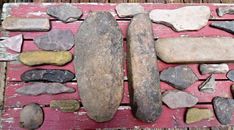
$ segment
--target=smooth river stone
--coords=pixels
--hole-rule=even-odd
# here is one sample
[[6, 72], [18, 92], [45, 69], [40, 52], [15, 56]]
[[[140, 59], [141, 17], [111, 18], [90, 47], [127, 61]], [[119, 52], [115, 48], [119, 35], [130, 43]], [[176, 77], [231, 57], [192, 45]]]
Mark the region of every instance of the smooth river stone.
[[46, 81], [49, 82], [54, 82], [63, 83], [71, 81], [75, 78], [75, 75], [71, 72], [68, 70], [52, 69], [31, 69], [33, 70], [29, 70], [25, 72], [21, 75], [21, 80], [27, 82]]
[[19, 121], [20, 120], [19, 124], [21, 128], [24, 128], [29, 130], [33, 130], [38, 128], [43, 124], [44, 116], [43, 109], [37, 104], [31, 103], [33, 104], [29, 104], [25, 106], [24, 107], [21, 111], [20, 113], [20, 117]]
[[2, 23], [2, 28], [6, 30], [15, 31], [48, 31], [50, 28], [50, 23], [49, 19], [45, 18], [23, 18], [11, 17], [7, 17], [7, 19], [6, 17]]
[[226, 125], [231, 123], [233, 111], [234, 111], [234, 99], [221, 97], [215, 97], [212, 102], [213, 104], [215, 114], [218, 120], [222, 125]]
[[76, 35], [75, 48], [75, 66], [77, 82], [79, 87], [79, 92], [81, 99], [83, 105], [86, 110], [89, 117], [97, 122], [104, 122], [112, 119], [119, 106], [120, 105], [123, 93], [123, 78], [124, 80], [123, 71], [123, 40], [121, 31], [115, 19], [110, 12], [95, 12], [91, 13], [89, 17], [85, 19], [83, 23], [80, 26], [78, 31]]
[[204, 120], [209, 120], [214, 116], [213, 112], [209, 109], [207, 109], [201, 108], [203, 109], [195, 108], [189, 108], [186, 113], [186, 123], [189, 124], [197, 122]]
[[151, 11], [150, 14], [149, 14], [152, 21], [158, 23], [165, 24], [165, 25], [170, 27], [176, 31], [187, 31], [198, 30], [202, 28], [207, 25], [208, 21], [210, 17], [210, 12], [211, 14], [209, 7], [205, 6], [187, 6], [180, 8], [171, 10], [161, 9], [156, 9]]
[[227, 78], [232, 81], [234, 81], [234, 70], [230, 70], [227, 74]]
[[142, 6], [138, 3], [121, 3], [116, 6], [116, 11], [119, 17], [133, 17], [135, 15], [140, 13], [144, 13], [145, 11], [144, 12], [144, 7]]
[[39, 48], [45, 50], [59, 51], [63, 51], [70, 50], [74, 45], [74, 38], [73, 34], [71, 30], [63, 30], [55, 29], [51, 31], [44, 35], [34, 38], [34, 42], [37, 46]]
[[182, 37], [180, 38], [166, 38], [158, 39], [156, 42], [155, 46], [158, 57], [162, 60], [167, 63], [214, 63], [233, 62], [234, 60], [234, 50], [233, 52], [234, 44], [234, 39], [232, 38], [227, 37], [211, 38], [206, 37], [202, 38], [188, 38]]
[[222, 16], [226, 14], [234, 14], [234, 7], [219, 7], [218, 9], [217, 7], [217, 11], [216, 9], [218, 16]]
[[234, 34], [234, 21], [221, 21], [223, 22], [217, 21], [219, 22], [213, 22], [209, 25], [212, 27], [220, 29], [230, 33]]
[[10, 37], [9, 37], [6, 39], [2, 41], [0, 41], [0, 47], [3, 48], [5, 47], [16, 52], [21, 52], [21, 50], [23, 42], [23, 35], [21, 34], [17, 35], [14, 36]]
[[227, 64], [223, 63], [221, 64], [201, 64], [199, 67], [199, 71], [200, 69], [201, 74], [224, 74], [228, 72], [229, 70], [229, 66]]
[[16, 89], [16, 92], [20, 94], [26, 95], [30, 95], [34, 96], [38, 95], [47, 94], [51, 95], [63, 93], [70, 93], [75, 92], [74, 88], [70, 88], [65, 86], [65, 85], [58, 83], [41, 83], [37, 82], [39, 83], [34, 83], [30, 85], [26, 86]]
[[215, 91], [216, 83], [215, 79], [213, 75], [212, 75], [205, 80], [207, 81], [205, 81], [199, 86], [199, 90], [202, 92], [207, 93], [213, 93]]
[[72, 60], [72, 54], [68, 51], [60, 51], [56, 52], [52, 51], [31, 51], [27, 52], [24, 52], [20, 54], [19, 58], [20, 62], [24, 64], [25, 65], [31, 66], [47, 64], [60, 66], [64, 65], [68, 63]]
[[171, 67], [170, 67], [164, 70], [160, 73], [160, 80], [161, 80], [168, 83], [177, 89], [182, 90], [183, 90], [190, 86], [198, 80], [198, 78], [194, 73], [190, 67], [183, 65], [179, 65], [181, 66]]
[[157, 63], [157, 59], [154, 47], [154, 42], [151, 22], [149, 18], [148, 14], [139, 14], [134, 16], [129, 26], [127, 36], [127, 43], [129, 51], [128, 55], [129, 67], [128, 65], [129, 71], [128, 75], [130, 83], [129, 85], [132, 89], [132, 96], [133, 101], [131, 102], [132, 106], [133, 112], [137, 118], [145, 122], [152, 122], [156, 120], [160, 115], [162, 111], [162, 105], [160, 87], [159, 71], [155, 65]]
[[66, 22], [65, 23], [77, 21], [81, 16], [82, 15], [82, 11], [78, 8], [74, 6], [73, 6], [70, 4], [64, 4], [60, 5], [54, 6], [49, 6], [47, 10], [47, 14], [48, 14], [62, 21], [62, 22]]
[[80, 106], [80, 105], [79, 101], [75, 100], [52, 100], [50, 103], [50, 108], [55, 109], [57, 109], [63, 112], [75, 112], [79, 110]]
[[175, 90], [170, 90], [165, 92], [164, 91], [162, 98], [162, 100], [169, 108], [174, 109], [180, 108], [191, 107], [197, 104], [198, 100], [198, 98], [194, 96], [189, 93], [181, 91]]

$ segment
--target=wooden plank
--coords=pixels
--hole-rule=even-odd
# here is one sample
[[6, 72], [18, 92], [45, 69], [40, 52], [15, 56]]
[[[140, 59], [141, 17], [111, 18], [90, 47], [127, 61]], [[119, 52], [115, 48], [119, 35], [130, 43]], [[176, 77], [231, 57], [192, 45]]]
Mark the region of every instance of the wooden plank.
[[221, 3], [221, 0], [203, 0], [203, 3]]
[[4, 96], [5, 84], [6, 70], [6, 62], [0, 62], [0, 110], [2, 110], [4, 105]]

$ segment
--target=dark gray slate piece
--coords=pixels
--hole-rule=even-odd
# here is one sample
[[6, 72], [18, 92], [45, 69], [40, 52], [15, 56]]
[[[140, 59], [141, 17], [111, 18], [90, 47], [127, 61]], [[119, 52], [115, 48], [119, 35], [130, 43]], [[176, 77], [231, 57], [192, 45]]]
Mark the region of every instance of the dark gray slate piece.
[[234, 21], [225, 21], [221, 22], [213, 22], [209, 25], [212, 27], [220, 29], [230, 33], [234, 34]]
[[225, 15], [226, 14], [234, 14], [234, 7], [218, 7], [220, 8], [216, 8], [218, 9], [216, 10], [218, 15], [221, 16]]
[[227, 78], [232, 81], [234, 81], [234, 70], [230, 70], [227, 74]]

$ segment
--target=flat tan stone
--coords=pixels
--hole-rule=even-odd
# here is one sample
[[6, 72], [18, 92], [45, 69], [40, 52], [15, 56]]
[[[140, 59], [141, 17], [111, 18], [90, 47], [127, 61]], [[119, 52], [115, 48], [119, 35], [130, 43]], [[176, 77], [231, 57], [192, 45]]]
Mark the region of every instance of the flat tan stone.
[[50, 108], [55, 109], [57, 109], [63, 112], [74, 112], [79, 110], [80, 106], [80, 105], [79, 101], [75, 100], [52, 100], [50, 103]]
[[156, 42], [155, 46], [158, 57], [165, 62], [170, 63], [214, 63], [233, 62], [234, 60], [234, 39], [232, 38], [225, 37], [215, 38], [184, 38], [180, 37], [182, 38], [166, 38], [158, 39]]
[[188, 109], [188, 110], [186, 114], [186, 123], [189, 124], [201, 121], [202, 120], [204, 120], [211, 119], [214, 115], [212, 111], [208, 109], [207, 109], [192, 108]]

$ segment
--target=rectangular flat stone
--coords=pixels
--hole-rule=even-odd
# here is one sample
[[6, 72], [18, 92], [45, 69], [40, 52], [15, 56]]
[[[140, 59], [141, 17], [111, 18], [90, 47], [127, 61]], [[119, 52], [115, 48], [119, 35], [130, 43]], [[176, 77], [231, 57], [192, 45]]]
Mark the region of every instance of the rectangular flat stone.
[[204, 38], [168, 38], [158, 39], [155, 46], [158, 57], [165, 62], [170, 63], [214, 63], [233, 62], [234, 60], [234, 39], [232, 38], [225, 37], [215, 38], [208, 38], [202, 37]]
[[7, 17], [7, 19], [6, 17], [2, 23], [2, 25], [3, 29], [13, 31], [48, 31], [50, 28], [50, 24], [49, 19], [45, 18], [23, 18], [11, 17]]

